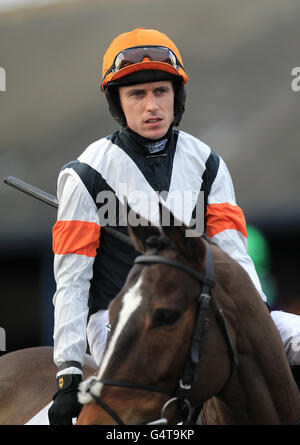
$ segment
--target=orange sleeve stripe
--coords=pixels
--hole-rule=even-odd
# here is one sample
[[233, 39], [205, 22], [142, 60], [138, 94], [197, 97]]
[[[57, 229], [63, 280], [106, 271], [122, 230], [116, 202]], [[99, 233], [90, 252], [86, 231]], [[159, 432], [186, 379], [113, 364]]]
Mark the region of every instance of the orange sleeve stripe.
[[240, 207], [226, 203], [222, 203], [220, 204], [211, 204], [207, 206], [206, 217], [206, 231], [207, 235], [211, 238], [215, 235], [225, 230], [230, 229], [236, 230], [242, 233], [243, 236], [247, 237], [246, 224], [245, 218], [243, 212]]
[[100, 227], [98, 224], [84, 221], [57, 221], [53, 228], [53, 253], [62, 255], [72, 253], [80, 255], [85, 255], [91, 257], [95, 257], [99, 245], [100, 231]]

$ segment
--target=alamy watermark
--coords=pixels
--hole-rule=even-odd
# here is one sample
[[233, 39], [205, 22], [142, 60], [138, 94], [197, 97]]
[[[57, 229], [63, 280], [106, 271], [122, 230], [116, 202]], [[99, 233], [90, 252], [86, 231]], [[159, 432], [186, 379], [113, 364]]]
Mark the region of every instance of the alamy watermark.
[[2, 67], [0, 67], [0, 92], [6, 92], [6, 70]]
[[299, 92], [300, 90], [300, 67], [294, 67], [291, 72], [291, 75], [294, 77], [291, 83], [291, 87], [294, 92]]
[[0, 352], [2, 351], [6, 351], [6, 333], [4, 328], [0, 327]]
[[[204, 228], [204, 192], [181, 191], [175, 190], [167, 192], [165, 191], [158, 193], [152, 190], [148, 192], [140, 190], [128, 191], [127, 183], [120, 183], [118, 190], [119, 199], [117, 199], [115, 193], [108, 190], [99, 192], [96, 198], [100, 226], [125, 226], [129, 225], [133, 227], [139, 226], [146, 226], [150, 223], [157, 226], [161, 223], [165, 227], [171, 225], [171, 217], [168, 209], [170, 208], [175, 217], [174, 226], [183, 226], [183, 221], [186, 227], [185, 234], [188, 237], [192, 237], [202, 235]], [[122, 203], [125, 197], [130, 207], [129, 213], [126, 212]], [[159, 217], [159, 202], [162, 202], [162, 212]], [[189, 215], [189, 221], [187, 221], [187, 215]]]

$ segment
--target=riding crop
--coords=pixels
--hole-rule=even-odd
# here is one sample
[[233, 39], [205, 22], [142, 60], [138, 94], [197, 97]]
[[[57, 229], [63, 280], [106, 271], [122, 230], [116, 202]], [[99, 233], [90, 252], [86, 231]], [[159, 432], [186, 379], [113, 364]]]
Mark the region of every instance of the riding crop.
[[[13, 176], [10, 176], [4, 179], [4, 183], [37, 199], [47, 204], [52, 207], [58, 208], [58, 201], [56, 197], [43, 190], [25, 182], [24, 181]], [[134, 246], [130, 238], [126, 235], [112, 228], [107, 226], [102, 226], [101, 230], [127, 244], [134, 248]]]

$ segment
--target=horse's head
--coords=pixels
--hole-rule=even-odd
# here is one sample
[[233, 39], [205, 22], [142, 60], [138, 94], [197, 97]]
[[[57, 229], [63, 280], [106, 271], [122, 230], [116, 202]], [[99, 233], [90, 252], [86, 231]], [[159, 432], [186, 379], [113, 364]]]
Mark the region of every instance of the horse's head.
[[[228, 353], [228, 345], [215, 317], [209, 316], [214, 309], [208, 301], [199, 316], [199, 296], [211, 278], [206, 275], [208, 250], [216, 249], [201, 237], [186, 237], [186, 226], [180, 225], [169, 213], [169, 224], [159, 228], [140, 220], [141, 224], [135, 227], [129, 226], [130, 235], [139, 251], [143, 254], [131, 270], [123, 288], [109, 306], [111, 330], [108, 342], [97, 377], [86, 385], [89, 388], [81, 393], [80, 400], [85, 404], [78, 420], [78, 424], [113, 424], [117, 423], [134, 424], [144, 423], [161, 417], [161, 410], [170, 423], [177, 421], [182, 413], [178, 403], [167, 403], [174, 397], [187, 398], [193, 406], [198, 406], [222, 388], [230, 372], [230, 357]], [[191, 364], [191, 356], [196, 353], [200, 355], [198, 364]], [[190, 380], [191, 390], [183, 389], [182, 380]], [[184, 411], [189, 412], [189, 402], [181, 402]], [[211, 327], [215, 325], [217, 329], [206, 329], [209, 318]], [[194, 327], [199, 325], [196, 334]]]

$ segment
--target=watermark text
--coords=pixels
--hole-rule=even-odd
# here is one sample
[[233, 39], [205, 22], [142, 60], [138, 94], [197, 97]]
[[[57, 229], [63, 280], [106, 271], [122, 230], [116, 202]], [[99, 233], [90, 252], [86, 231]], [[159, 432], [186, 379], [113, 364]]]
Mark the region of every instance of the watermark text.
[[0, 327], [0, 351], [6, 351], [6, 333], [4, 328]]
[[300, 67], [294, 67], [291, 72], [291, 75], [294, 77], [291, 83], [291, 87], [294, 92], [299, 92], [300, 90]]
[[0, 92], [6, 92], [6, 70], [2, 67], [0, 67]]
[[[172, 190], [168, 192], [164, 191], [158, 193], [154, 191], [147, 192], [142, 190], [133, 190], [129, 191], [126, 184], [121, 183], [119, 186], [118, 200], [115, 193], [107, 190], [99, 192], [96, 198], [96, 202], [98, 206], [98, 214], [100, 226], [125, 226], [130, 225], [131, 227], [146, 226], [150, 223], [152, 225], [167, 227], [171, 226], [171, 215], [169, 210], [170, 208], [174, 217], [173, 226], [186, 226], [185, 236], [192, 237], [202, 235], [204, 228], [204, 191], [197, 192]], [[126, 212], [122, 202], [129, 202], [130, 209]], [[159, 216], [159, 201], [162, 205], [162, 210]]]

